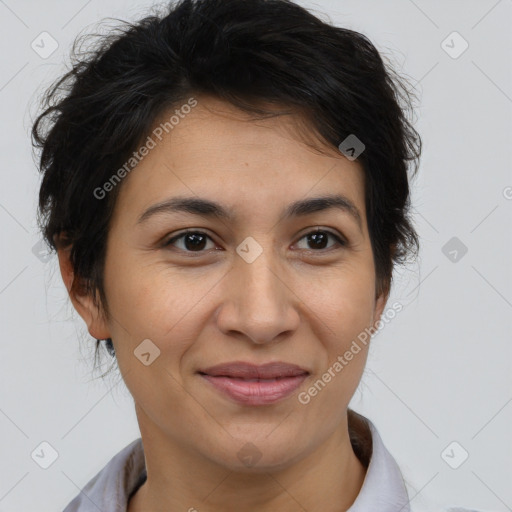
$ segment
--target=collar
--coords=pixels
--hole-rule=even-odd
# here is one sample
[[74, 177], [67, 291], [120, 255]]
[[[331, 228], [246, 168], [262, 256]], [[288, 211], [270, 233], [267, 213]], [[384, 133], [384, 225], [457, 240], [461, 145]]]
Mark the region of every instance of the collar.
[[[381, 512], [410, 512], [408, 494], [399, 467], [384, 445], [375, 425], [369, 420], [349, 409], [349, 430], [354, 450], [367, 470], [361, 490], [355, 501], [347, 512], [367, 512], [372, 509]], [[142, 439], [138, 438], [117, 453], [98, 474], [86, 484], [77, 497], [62, 512], [96, 512], [101, 509], [111, 512], [126, 512], [129, 499], [145, 481], [147, 477]]]
[[348, 418], [349, 430], [354, 451], [361, 461], [368, 468], [360, 491], [355, 501], [347, 512], [367, 512], [373, 510], [381, 512], [410, 512], [409, 499], [405, 483], [398, 465], [385, 446], [374, 424], [369, 420], [353, 411], [349, 410]]

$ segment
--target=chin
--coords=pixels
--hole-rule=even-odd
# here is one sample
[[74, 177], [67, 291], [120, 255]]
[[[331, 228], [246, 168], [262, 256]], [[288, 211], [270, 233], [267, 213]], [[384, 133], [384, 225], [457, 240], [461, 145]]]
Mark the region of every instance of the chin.
[[297, 451], [299, 444], [296, 442], [290, 443], [290, 436], [281, 437], [275, 436], [271, 441], [260, 434], [260, 440], [257, 435], [238, 437], [226, 446], [215, 445], [214, 451], [209, 454], [208, 458], [217, 464], [226, 468], [227, 470], [239, 473], [256, 473], [275, 472], [285, 469], [307, 455], [307, 450], [305, 446], [303, 451]]

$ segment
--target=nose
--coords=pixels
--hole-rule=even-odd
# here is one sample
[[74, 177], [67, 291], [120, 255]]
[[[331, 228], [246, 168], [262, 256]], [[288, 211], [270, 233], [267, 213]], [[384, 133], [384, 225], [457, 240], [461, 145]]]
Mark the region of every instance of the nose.
[[298, 306], [300, 300], [293, 292], [293, 287], [282, 270], [271, 258], [269, 249], [266, 249], [256, 260], [249, 263], [242, 258], [237, 258], [234, 266], [223, 281], [222, 302], [217, 311], [217, 326], [224, 334], [241, 338], [246, 338], [256, 344], [265, 344], [280, 341], [298, 329], [300, 321]]

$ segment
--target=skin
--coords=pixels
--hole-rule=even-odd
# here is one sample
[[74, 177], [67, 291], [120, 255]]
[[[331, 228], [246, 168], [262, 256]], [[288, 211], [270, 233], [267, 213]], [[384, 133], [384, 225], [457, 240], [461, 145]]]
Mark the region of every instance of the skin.
[[[111, 316], [107, 317], [95, 308], [91, 296], [76, 293], [67, 250], [59, 249], [60, 270], [74, 305], [94, 339], [112, 337], [122, 377], [133, 396], [145, 452], [148, 479], [130, 501], [128, 510], [221, 512], [240, 511], [346, 511], [358, 496], [366, 471], [353, 452], [348, 433], [347, 408], [365, 368], [367, 345], [305, 406], [296, 397], [311, 386], [346, 351], [361, 332], [378, 322], [388, 297], [376, 295], [375, 268], [365, 212], [363, 171], [358, 161], [350, 161], [335, 149], [323, 155], [300, 140], [293, 115], [255, 121], [228, 104], [207, 96], [196, 96], [199, 104], [123, 179], [109, 234], [105, 268], [105, 289]], [[244, 406], [227, 399], [196, 373], [198, 369], [229, 361], [267, 362], [280, 361], [298, 364], [311, 374], [292, 396], [269, 406]], [[138, 225], [137, 219], [149, 206], [178, 195], [199, 196], [214, 200], [233, 210], [237, 217], [234, 222], [178, 213], [159, 214]], [[362, 227], [347, 212], [332, 209], [279, 221], [280, 213], [293, 201], [334, 193], [346, 195], [361, 213]], [[209, 236], [198, 251], [183, 238], [164, 248], [163, 243], [190, 227]], [[254, 262], [248, 264], [235, 250], [250, 235], [264, 250]], [[161, 354], [147, 367], [133, 353], [144, 339], [151, 339]], [[343, 247], [331, 236], [320, 249], [305, 236], [318, 227], [334, 233], [349, 242]], [[246, 467], [236, 454], [248, 442], [256, 446], [262, 458], [252, 467]]]

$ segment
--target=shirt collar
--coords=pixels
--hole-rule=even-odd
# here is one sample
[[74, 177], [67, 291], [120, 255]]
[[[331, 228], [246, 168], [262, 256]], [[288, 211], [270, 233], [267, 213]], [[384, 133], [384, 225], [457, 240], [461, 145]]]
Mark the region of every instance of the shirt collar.
[[[355, 501], [347, 512], [367, 512], [372, 509], [381, 512], [410, 512], [409, 499], [405, 483], [398, 465], [385, 446], [374, 424], [369, 420], [360, 415], [356, 415], [366, 423], [371, 437], [371, 454], [365, 478], [361, 489]], [[349, 422], [351, 429], [358, 428], [356, 423]]]
[[[359, 446], [361, 453], [370, 454], [365, 478], [360, 492], [348, 512], [367, 512], [372, 509], [381, 512], [410, 512], [408, 494], [399, 467], [384, 445], [375, 425], [369, 420], [355, 413], [360, 422], [355, 423], [349, 419], [349, 425], [355, 436], [361, 439], [369, 439], [370, 446]], [[65, 508], [64, 512], [98, 512], [98, 510], [108, 510], [112, 512], [126, 512], [129, 499], [145, 481], [147, 477], [142, 439], [138, 438], [117, 453], [99, 473], [85, 486], [77, 497]], [[368, 431], [362, 432], [363, 427]]]

